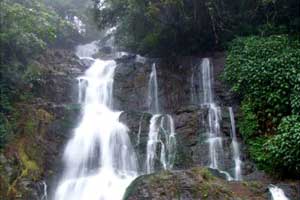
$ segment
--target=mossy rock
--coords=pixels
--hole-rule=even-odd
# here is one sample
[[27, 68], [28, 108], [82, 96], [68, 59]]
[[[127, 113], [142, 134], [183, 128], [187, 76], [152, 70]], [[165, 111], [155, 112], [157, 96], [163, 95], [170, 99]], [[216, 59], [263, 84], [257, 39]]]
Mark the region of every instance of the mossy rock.
[[136, 179], [128, 188], [124, 197], [124, 200], [152, 199], [154, 200], [157, 199], [161, 200], [168, 199], [199, 199], [216, 200], [220, 199], [225, 200], [233, 199], [233, 194], [226, 186], [223, 182], [214, 177], [207, 169], [203, 168], [193, 168], [189, 170], [179, 171], [162, 171], [158, 173], [149, 175], [142, 176]]
[[259, 200], [267, 199], [267, 186], [265, 186], [261, 183], [257, 182], [248, 182], [246, 185], [245, 182], [229, 182], [214, 176], [207, 168], [196, 167], [187, 170], [173, 171], [163, 171], [148, 175], [141, 176], [136, 179], [132, 183], [127, 189], [125, 194], [123, 200], [138, 200], [142, 199], [161, 200], [177, 199], [194, 200], [240, 200], [244, 199]]

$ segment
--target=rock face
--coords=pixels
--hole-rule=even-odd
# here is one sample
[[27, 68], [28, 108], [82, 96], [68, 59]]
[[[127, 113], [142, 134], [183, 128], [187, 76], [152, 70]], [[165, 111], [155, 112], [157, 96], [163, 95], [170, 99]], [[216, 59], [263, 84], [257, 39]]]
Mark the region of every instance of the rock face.
[[[174, 120], [177, 140], [178, 141], [176, 158], [174, 166], [175, 169], [185, 169], [195, 165], [208, 166], [209, 164], [207, 136], [206, 132], [208, 113], [208, 109], [200, 106], [200, 102], [194, 100], [192, 96], [194, 95], [193, 87], [197, 88], [201, 88], [201, 82], [198, 73], [202, 59], [194, 57], [186, 57], [169, 60], [152, 59], [140, 60], [132, 56], [125, 59], [118, 60], [118, 66], [115, 73], [114, 92], [114, 106], [119, 110], [123, 110], [127, 116], [127, 121], [123, 121], [129, 126], [132, 142], [136, 141], [137, 135], [140, 131], [141, 141], [136, 149], [139, 152], [140, 162], [145, 161], [146, 142], [149, 130], [149, 121], [152, 116], [142, 119], [142, 128], [138, 127], [142, 116], [149, 111], [148, 100], [148, 93], [149, 81], [152, 65], [156, 64], [158, 87], [158, 99], [160, 107], [160, 113], [167, 114], [171, 114]], [[224, 66], [225, 59], [223, 53], [216, 53], [209, 56], [213, 65], [213, 84], [214, 98], [216, 102], [221, 108], [222, 114], [220, 123], [222, 132], [224, 136], [223, 141], [223, 148], [221, 166], [226, 171], [233, 172], [234, 168], [234, 163], [232, 159], [231, 140], [231, 127], [228, 106], [232, 106], [237, 113], [239, 99], [234, 96], [220, 79]], [[248, 174], [252, 173], [255, 169], [250, 161], [247, 170], [242, 170]], [[248, 160], [244, 155], [243, 160]], [[192, 81], [195, 86], [191, 87]], [[128, 113], [135, 114], [129, 116]], [[193, 81], [191, 77], [195, 76]]]
[[[61, 158], [63, 151], [63, 147], [69, 137], [79, 115], [80, 107], [75, 103], [77, 99], [76, 86], [76, 77], [83, 72], [84, 67], [79, 62], [75, 55], [65, 50], [49, 50], [39, 60], [39, 68], [42, 73], [39, 79], [31, 85], [31, 91], [33, 97], [17, 104], [15, 116], [16, 120], [15, 137], [3, 150], [0, 154], [0, 196], [5, 199], [36, 200], [40, 200], [43, 195], [45, 187], [44, 182], [46, 180], [49, 186], [51, 181], [57, 181], [54, 175], [58, 175], [60, 170], [62, 169]], [[52, 188], [48, 187], [49, 192]]]
[[[258, 171], [253, 163], [248, 159], [246, 150], [239, 137], [238, 140], [241, 145], [242, 175], [247, 182], [231, 182], [225, 181], [226, 176], [216, 170], [202, 168], [198, 166], [209, 166], [210, 162], [206, 131], [208, 114], [208, 108], [202, 107], [199, 102], [195, 102], [192, 97], [191, 78], [197, 67], [201, 63], [201, 59], [192, 57], [180, 58], [170, 61], [154, 59], [138, 59], [132, 56], [118, 60], [118, 67], [115, 73], [114, 93], [115, 97], [115, 107], [119, 110], [123, 110], [120, 120], [128, 126], [131, 139], [137, 153], [141, 174], [145, 173], [146, 151], [150, 120], [152, 116], [149, 112], [148, 99], [148, 91], [149, 81], [152, 65], [156, 64], [158, 84], [158, 96], [161, 114], [170, 114], [174, 119], [177, 142], [177, 148], [174, 171], [162, 171], [157, 160], [156, 167], [157, 173], [142, 176], [136, 179], [128, 188], [124, 199], [131, 200], [149, 199], [154, 200], [173, 199], [196, 200], [200, 199], [223, 200], [228, 199], [236, 200], [249, 199], [253, 200], [270, 199], [268, 188], [269, 184], [274, 182], [263, 173]], [[217, 53], [210, 56], [213, 66], [213, 80], [214, 100], [220, 106], [221, 112], [220, 128], [223, 136], [223, 151], [219, 152], [222, 158], [219, 167], [234, 175], [234, 163], [231, 142], [231, 122], [228, 106], [232, 107], [238, 122], [239, 97], [233, 95], [221, 80], [220, 76], [224, 68], [225, 57], [223, 53]], [[298, 183], [287, 183], [285, 190], [290, 199], [298, 199], [297, 191]], [[194, 83], [196, 88], [202, 88], [199, 80]]]
[[[241, 183], [229, 182], [213, 177], [207, 169], [194, 167], [196, 166], [209, 166], [209, 156], [206, 131], [208, 110], [192, 99], [191, 77], [194, 71], [201, 62], [199, 58], [191, 57], [179, 58], [171, 60], [147, 59], [132, 54], [123, 56], [116, 60], [118, 64], [115, 72], [114, 93], [114, 108], [123, 111], [119, 119], [128, 126], [130, 139], [137, 153], [141, 174], [145, 172], [146, 149], [151, 116], [148, 105], [148, 83], [153, 63], [156, 63], [158, 83], [158, 95], [161, 114], [170, 114], [174, 120], [177, 143], [177, 150], [173, 172], [163, 171], [153, 174], [139, 177], [128, 189], [125, 198], [129, 200], [150, 199], [210, 199], [214, 200], [239, 199], [267, 199], [267, 185], [254, 182]], [[76, 78], [84, 72], [90, 61], [86, 60], [79, 61], [77, 57], [68, 51], [64, 50], [49, 50], [39, 61], [39, 67], [42, 73], [41, 77], [29, 87], [34, 97], [27, 101], [18, 103], [16, 117], [16, 130], [15, 137], [0, 154], [0, 197], [9, 200], [40, 200], [45, 189], [44, 180], [48, 185], [49, 199], [58, 181], [58, 177], [63, 167], [61, 161], [63, 149], [79, 119], [81, 107], [77, 102], [77, 82]], [[216, 103], [221, 107], [222, 119], [220, 124], [223, 137], [222, 168], [229, 172], [233, 171], [234, 164], [232, 158], [230, 131], [230, 121], [228, 106], [232, 106], [237, 114], [239, 98], [232, 95], [219, 78], [224, 66], [224, 53], [217, 53], [210, 56], [214, 66], [214, 82], [213, 86]], [[246, 152], [242, 152], [244, 178], [253, 179], [259, 178], [265, 180], [264, 174], [257, 172], [253, 164], [247, 159]], [[286, 184], [291, 198], [296, 195], [297, 185]], [[195, 87], [200, 88], [201, 82], [196, 80]], [[101, 49], [105, 53], [109, 49]], [[157, 165], [159, 171], [162, 166]]]
[[[191, 89], [191, 78], [194, 71], [201, 63], [202, 58], [192, 57], [182, 57], [174, 59], [146, 59], [143, 63], [134, 57], [129, 57], [128, 59], [118, 60], [118, 67], [115, 73], [114, 93], [115, 97], [115, 107], [122, 110], [148, 111], [147, 102], [149, 76], [150, 76], [152, 64], [156, 63], [158, 84], [158, 95], [160, 107], [162, 113], [172, 113], [180, 108], [192, 104], [196, 104], [191, 99], [192, 92]], [[225, 58], [223, 53], [216, 53], [210, 56], [213, 66], [213, 73], [214, 79], [213, 89], [215, 92], [215, 98], [217, 103], [223, 107], [230, 106], [236, 107], [238, 104], [238, 98], [234, 96], [220, 79], [220, 76], [224, 68], [225, 62]], [[195, 79], [196, 87], [201, 87], [199, 82]]]
[[197, 200], [201, 199], [210, 200], [243, 200], [241, 199], [262, 200], [267, 199], [267, 187], [259, 182], [240, 183], [236, 182], [228, 182], [215, 177], [205, 168], [193, 168], [188, 170], [174, 171], [164, 171], [159, 173], [142, 176], [136, 179], [127, 189], [124, 200], [138, 200], [142, 199], [161, 200], [177, 199], [188, 200]]

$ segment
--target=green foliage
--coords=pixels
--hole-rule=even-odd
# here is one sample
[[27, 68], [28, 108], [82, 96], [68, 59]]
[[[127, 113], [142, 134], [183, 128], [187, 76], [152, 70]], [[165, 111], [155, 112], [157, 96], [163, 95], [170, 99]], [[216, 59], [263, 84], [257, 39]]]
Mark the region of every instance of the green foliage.
[[74, 33], [74, 29], [71, 24], [64, 20], [55, 12], [40, 1], [36, 0], [21, 1], [15, 0], [12, 1], [4, 0], [1, 2], [0, 15], [1, 19], [0, 24], [1, 27], [0, 32], [0, 45], [2, 50], [0, 56], [1, 61], [7, 63], [12, 61], [16, 61], [26, 64], [30, 59], [34, 59], [38, 55], [50, 44], [55, 42], [57, 40], [62, 40], [61, 37], [65, 35]]
[[269, 164], [270, 158], [270, 154], [266, 154], [265, 144], [268, 140], [268, 138], [263, 136], [259, 136], [261, 137], [252, 138], [252, 139], [247, 141], [248, 149], [251, 157], [255, 162], [258, 168], [263, 169], [266, 171], [271, 172], [273, 169], [272, 165]]
[[277, 135], [268, 140], [264, 146], [267, 151], [269, 155], [270, 160], [269, 161], [273, 167], [279, 170], [283, 173], [288, 173], [295, 176], [300, 174], [300, 115], [290, 115], [292, 116], [284, 117], [278, 128]]
[[238, 124], [239, 129], [249, 147], [250, 154], [260, 168], [270, 172], [289, 172], [284, 175], [292, 175], [299, 174], [300, 136], [300, 108], [300, 49], [300, 43], [299, 39], [283, 35], [273, 35], [275, 36], [261, 37], [256, 36], [236, 39], [231, 43], [228, 53], [225, 70], [223, 77], [231, 86], [233, 91], [239, 94], [243, 100], [241, 108], [242, 116]]
[[299, 88], [300, 84], [299, 80], [300, 72], [300, 44], [299, 40], [290, 38], [284, 35], [278, 35], [280, 36], [238, 38], [232, 42], [229, 50], [224, 77], [232, 85], [232, 90], [238, 93], [250, 102], [253, 111], [256, 115], [259, 122], [260, 130], [266, 132], [274, 132], [282, 117], [295, 113], [299, 113]]
[[64, 38], [74, 34], [75, 30], [71, 23], [66, 21], [50, 8], [45, 5], [44, 1], [36, 0], [1, 0], [0, 15], [0, 45], [1, 49], [0, 54], [0, 147], [2, 147], [11, 135], [14, 128], [14, 121], [15, 103], [22, 101], [28, 102], [31, 97], [30, 92], [30, 84], [39, 78], [43, 72], [41, 69], [40, 64], [36, 61], [39, 55], [41, 55], [46, 48], [54, 44], [58, 41], [62, 44], [66, 41]]
[[298, 33], [300, 29], [300, 17], [295, 13], [299, 13], [299, 1], [295, 0], [287, 1], [280, 0], [270, 1], [260, 0], [256, 1], [250, 0], [205, 0], [201, 1], [197, 0], [108, 0], [103, 1], [95, 0], [96, 20], [102, 30], [108, 27], [117, 26], [117, 42], [120, 46], [129, 50], [143, 54], [148, 54], [157, 56], [183, 55], [187, 55], [224, 47], [227, 41], [231, 40], [237, 36], [245, 36], [253, 34], [259, 34], [264, 35], [288, 33]]
[[258, 129], [258, 122], [257, 117], [255, 113], [252, 109], [252, 104], [248, 101], [243, 101], [241, 105], [241, 109], [242, 115], [241, 119], [238, 122], [238, 127], [244, 139], [246, 139], [246, 140], [252, 137], [257, 133]]
[[31, 8], [26, 7], [22, 4], [4, 0], [1, 4], [1, 25], [0, 40], [1, 48], [5, 50], [1, 52], [1, 60], [8, 61], [16, 59], [22, 62], [26, 62], [29, 58], [33, 58], [43, 50], [46, 46], [47, 42], [53, 41], [56, 36], [56, 31], [53, 25], [55, 23], [57, 16], [44, 8], [39, 2], [35, 2], [35, 7]]

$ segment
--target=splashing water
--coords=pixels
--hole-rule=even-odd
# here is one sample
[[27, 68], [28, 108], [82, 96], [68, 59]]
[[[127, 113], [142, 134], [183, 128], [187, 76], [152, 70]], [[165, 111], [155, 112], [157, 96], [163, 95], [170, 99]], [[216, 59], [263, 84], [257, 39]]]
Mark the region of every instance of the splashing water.
[[273, 185], [271, 185], [270, 184], [269, 189], [270, 194], [271, 192], [272, 200], [289, 200], [289, 198], [287, 198], [283, 190], [277, 186]]
[[176, 136], [173, 118], [171, 115], [165, 115], [159, 114], [158, 91], [157, 75], [156, 71], [156, 67], [155, 62], [152, 66], [152, 71], [150, 75], [148, 90], [148, 100], [149, 112], [153, 114], [152, 119], [151, 117], [150, 123], [146, 153], [147, 151], [146, 160], [146, 173], [151, 173], [155, 171], [156, 161], [158, 160], [163, 169], [172, 169], [174, 163], [176, 151]]
[[[155, 161], [159, 159], [159, 163], [160, 163], [163, 169], [172, 169], [174, 163], [176, 151], [176, 136], [173, 119], [170, 115], [164, 115], [156, 114], [151, 118], [150, 123], [149, 133], [147, 145], [146, 169], [146, 173], [153, 173], [155, 170]], [[158, 153], [158, 147], [160, 147], [160, 153]]]
[[[104, 61], [97, 58], [86, 72], [84, 76], [78, 78], [79, 82], [79, 102], [83, 102], [83, 113], [81, 121], [67, 145], [63, 157], [65, 165], [65, 169], [61, 180], [55, 194], [55, 200], [116, 200], [121, 199], [127, 187], [137, 175], [137, 162], [135, 154], [129, 138], [127, 134], [128, 128], [118, 120], [121, 112], [116, 112], [112, 110], [112, 100], [113, 80], [116, 64], [113, 60]], [[89, 45], [78, 47], [78, 56], [91, 56], [94, 51], [90, 51]]]
[[210, 167], [215, 169], [219, 169], [219, 156], [218, 151], [222, 151], [223, 147], [222, 143], [222, 139], [220, 129], [220, 125], [221, 111], [219, 107], [218, 107], [213, 103], [209, 105], [208, 121], [209, 125], [208, 130], [208, 137], [210, 161]]
[[241, 166], [242, 162], [240, 158], [240, 152], [239, 145], [237, 140], [236, 131], [234, 115], [232, 107], [227, 108], [229, 109], [231, 124], [232, 143], [233, 154], [233, 158], [235, 165], [235, 177], [234, 175], [235, 180], [242, 180], [241, 171]]

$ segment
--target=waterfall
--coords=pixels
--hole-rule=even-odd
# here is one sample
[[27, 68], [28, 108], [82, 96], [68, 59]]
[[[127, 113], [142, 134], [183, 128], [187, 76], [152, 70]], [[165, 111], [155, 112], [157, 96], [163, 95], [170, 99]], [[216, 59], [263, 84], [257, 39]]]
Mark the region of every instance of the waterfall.
[[152, 66], [152, 71], [150, 75], [148, 90], [148, 100], [149, 112], [153, 114], [152, 119], [151, 117], [150, 123], [146, 153], [147, 151], [146, 160], [146, 174], [152, 173], [155, 171], [156, 161], [158, 160], [163, 169], [172, 169], [174, 163], [176, 151], [176, 136], [174, 123], [173, 119], [171, 115], [164, 115], [159, 113], [158, 92], [158, 86], [156, 69], [156, 65], [154, 63]]
[[241, 171], [241, 165], [242, 163], [240, 157], [240, 151], [239, 146], [236, 135], [236, 131], [234, 115], [232, 107], [229, 107], [230, 118], [231, 122], [231, 126], [232, 142], [233, 155], [233, 159], [235, 164], [235, 171], [234, 175], [235, 180], [242, 180]]
[[45, 181], [42, 181], [37, 183], [38, 189], [38, 191], [40, 195], [40, 200], [48, 200], [48, 195], [47, 191], [48, 189], [47, 185]]
[[159, 112], [158, 94], [158, 84], [157, 80], [156, 65], [157, 64], [153, 63], [152, 68], [152, 73], [151, 71], [148, 87], [148, 104], [150, 113], [154, 114], [158, 114]]
[[219, 156], [218, 151], [222, 151], [223, 147], [222, 143], [222, 139], [220, 129], [220, 125], [221, 111], [219, 107], [218, 108], [215, 104], [211, 104], [209, 105], [208, 116], [208, 121], [209, 125], [208, 130], [208, 139], [209, 147], [210, 163], [210, 167], [215, 169], [219, 169], [219, 160], [220, 160]]
[[202, 102], [202, 106], [208, 108], [208, 137], [209, 149], [210, 167], [215, 169], [219, 169], [219, 160], [220, 160], [218, 151], [222, 152], [223, 150], [222, 143], [222, 139], [220, 127], [221, 114], [221, 110], [213, 101], [212, 89], [212, 85], [211, 68], [210, 61], [208, 58], [204, 58], [202, 61], [201, 65], [203, 94]]
[[[147, 145], [146, 168], [146, 173], [153, 173], [155, 170], [155, 161], [158, 160], [161, 165], [163, 169], [172, 169], [175, 160], [176, 148], [176, 136], [173, 118], [169, 115], [154, 114], [150, 121], [150, 125]], [[160, 147], [160, 152], [158, 155], [158, 147]]]
[[191, 81], [190, 89], [191, 89], [190, 93], [191, 97], [190, 96], [191, 100], [191, 103], [194, 104], [197, 102], [197, 98], [196, 97], [197, 95], [195, 85], [195, 75], [196, 74], [192, 73], [190, 83]]
[[[65, 149], [63, 158], [65, 166], [63, 175], [55, 193], [55, 200], [66, 200], [70, 199], [75, 200], [115, 200], [122, 199], [124, 193], [127, 187], [137, 175], [137, 160], [127, 132], [128, 128], [118, 120], [121, 113], [112, 110], [114, 72], [117, 64], [112, 60], [105, 60], [95, 59], [93, 63], [83, 76], [78, 78], [79, 82], [79, 101], [82, 102], [83, 108], [82, 118], [72, 137], [68, 143]], [[94, 45], [78, 46], [77, 53], [79, 57], [90, 57], [93, 53], [89, 47]]]
[[[212, 70], [213, 70], [209, 59], [207, 58], [203, 58], [201, 63], [200, 68], [197, 72], [199, 73], [199, 83], [202, 87], [202, 90], [198, 89], [200, 102], [199, 103], [202, 107], [208, 109], [208, 115], [207, 120], [203, 123], [208, 125], [206, 128], [206, 132], [208, 139], [207, 139], [209, 151], [209, 167], [217, 170], [226, 176], [228, 181], [233, 179], [228, 172], [222, 170], [220, 164], [222, 160], [222, 152], [224, 152], [223, 145], [223, 139], [220, 126], [220, 122], [222, 118], [221, 108], [214, 102], [213, 93], [213, 89], [212, 85], [213, 81]], [[191, 92], [194, 93], [196, 89], [194, 85], [195, 80], [194, 79], [195, 75], [193, 72], [191, 80], [192, 84]], [[197, 95], [193, 94], [193, 98]]]
[[269, 187], [269, 191], [271, 194], [272, 200], [289, 200], [289, 198], [287, 198], [283, 190], [277, 186], [273, 185], [270, 185]]
[[160, 116], [161, 115], [153, 115], [153, 116], [150, 121], [149, 135], [148, 136], [147, 147], [146, 166], [146, 171], [148, 174], [154, 172], [156, 153], [157, 145], [159, 141], [159, 137], [158, 139], [159, 133], [159, 125], [158, 120]]
[[142, 116], [140, 118], [139, 123], [138, 134], [137, 135], [136, 146], [139, 146], [140, 144], [140, 140], [142, 129], [142, 124], [144, 116], [144, 114], [142, 114]]
[[211, 75], [211, 70], [212, 72], [210, 61], [208, 58], [204, 58], [202, 61], [201, 66], [202, 73], [202, 77], [203, 95], [203, 100], [202, 104], [206, 104], [210, 105], [213, 104], [213, 95], [212, 86], [213, 78]]

